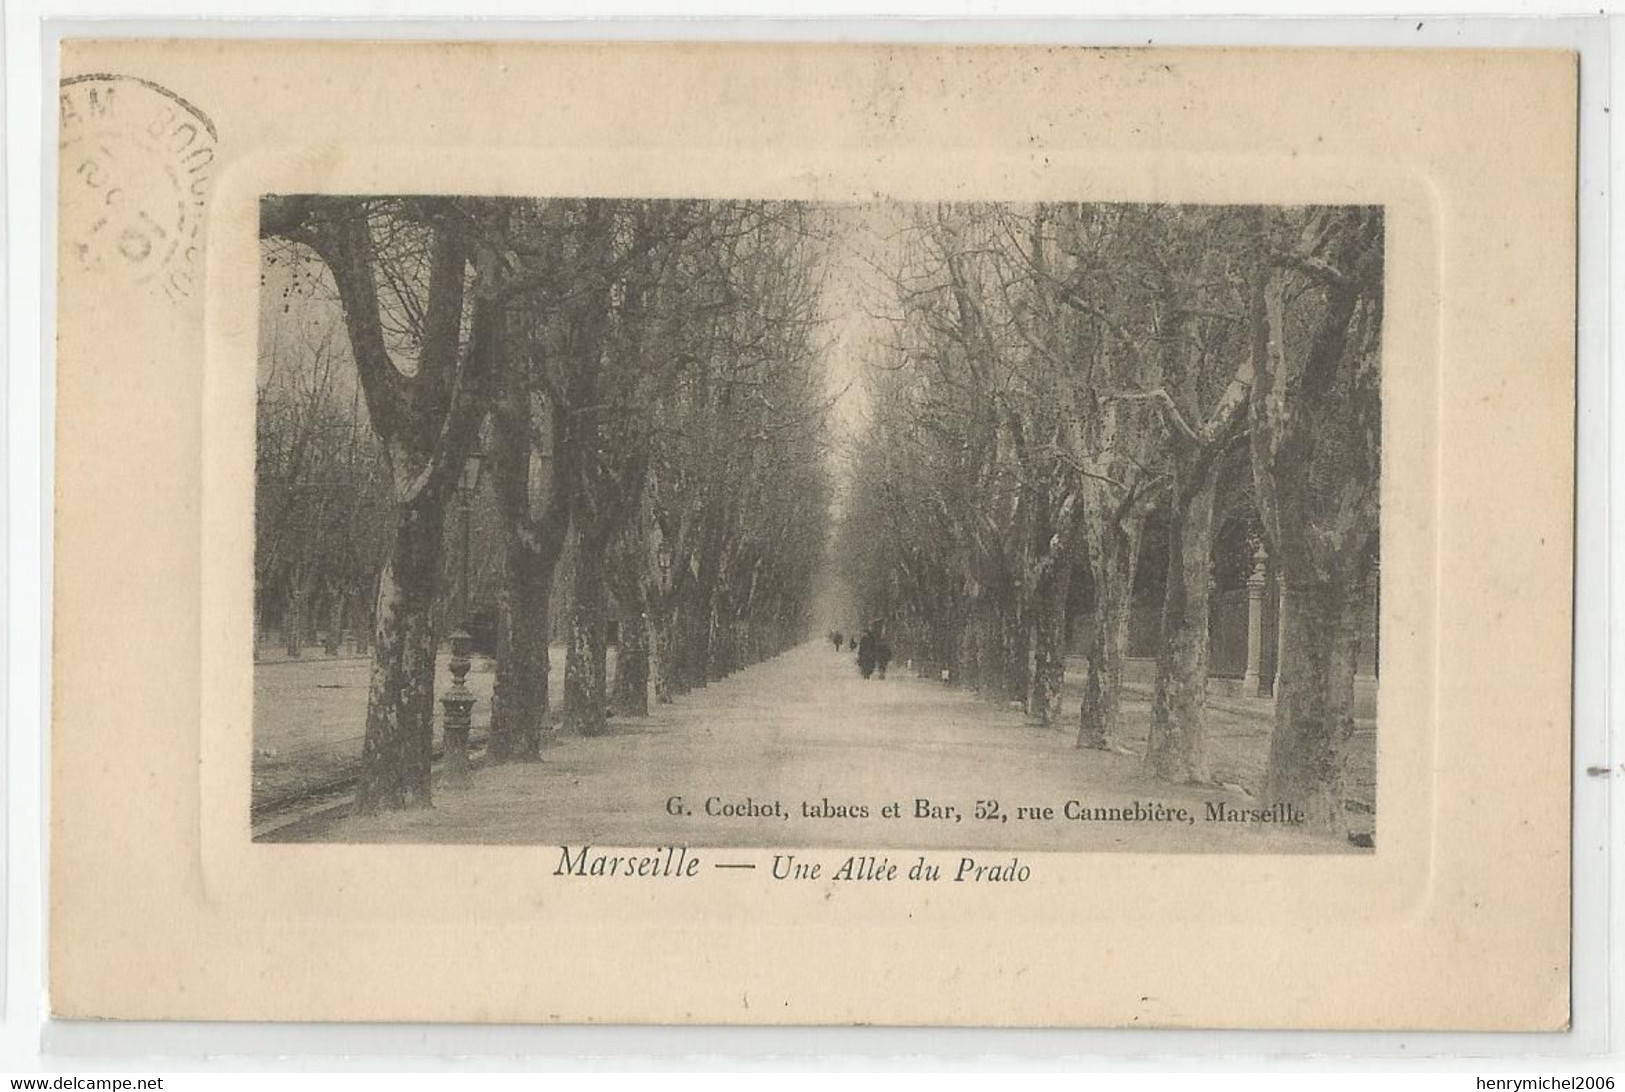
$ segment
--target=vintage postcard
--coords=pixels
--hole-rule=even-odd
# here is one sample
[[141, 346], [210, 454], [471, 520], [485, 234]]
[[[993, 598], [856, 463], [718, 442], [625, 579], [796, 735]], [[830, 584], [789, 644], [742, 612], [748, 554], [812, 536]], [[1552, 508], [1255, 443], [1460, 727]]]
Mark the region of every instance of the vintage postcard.
[[51, 987], [58, 1016], [131, 1018], [1503, 1029], [1557, 1029], [1568, 1021], [1569, 664], [1574, 347], [1575, 59], [1568, 54], [952, 47], [68, 41], [59, 98], [57, 525]]

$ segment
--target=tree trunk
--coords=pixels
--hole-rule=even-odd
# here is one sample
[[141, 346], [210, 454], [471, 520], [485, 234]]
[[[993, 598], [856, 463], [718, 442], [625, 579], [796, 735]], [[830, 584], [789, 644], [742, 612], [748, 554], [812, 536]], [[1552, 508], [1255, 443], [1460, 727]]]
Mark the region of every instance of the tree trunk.
[[324, 652], [330, 656], [340, 655], [343, 638], [345, 615], [345, 598], [336, 588], [329, 596], [329, 618]]
[[721, 681], [731, 673], [734, 667], [734, 637], [730, 604], [722, 594], [712, 596], [712, 607], [707, 626], [709, 634], [705, 675], [707, 682]]
[[704, 689], [708, 684], [707, 666], [709, 662], [711, 638], [709, 595], [701, 603], [689, 602], [685, 603], [682, 631], [683, 637], [683, 654], [685, 689]]
[[677, 622], [673, 611], [668, 607], [653, 619], [653, 673], [656, 701], [660, 704], [671, 704], [677, 696], [685, 691], [679, 654], [679, 644]]
[[[1253, 357], [1256, 375], [1252, 388], [1249, 439], [1260, 517], [1282, 577], [1280, 658], [1274, 727], [1264, 793], [1266, 803], [1284, 803], [1302, 809], [1306, 826], [1333, 833], [1345, 833], [1346, 756], [1351, 735], [1357, 622], [1369, 551], [1379, 523], [1382, 410], [1376, 363], [1381, 346], [1384, 224], [1380, 209], [1348, 210], [1333, 214], [1317, 213], [1304, 227], [1304, 250], [1322, 254], [1344, 275], [1323, 293], [1294, 294], [1281, 262], [1260, 273], [1253, 289]], [[1293, 310], [1301, 310], [1312, 306], [1302, 339], [1289, 339]]]
[[282, 623], [287, 657], [299, 659], [302, 655], [306, 593], [302, 581], [296, 573], [289, 581], [288, 594]]
[[269, 606], [263, 583], [260, 577], [255, 574], [254, 607], [253, 653], [255, 661], [262, 658], [262, 647], [266, 640], [267, 626], [267, 613]]
[[588, 536], [578, 534], [575, 543], [572, 586], [567, 643], [563, 721], [565, 729], [587, 736], [607, 734], [607, 617], [606, 594], [602, 570], [602, 548]]
[[1001, 607], [989, 617], [983, 620], [978, 637], [978, 650], [982, 681], [981, 692], [994, 701], [1004, 701], [1005, 688], [1008, 682], [1009, 672], [1006, 665], [1007, 647], [1004, 636], [1005, 616]]
[[1090, 551], [1096, 603], [1093, 621], [1093, 639], [1087, 665], [1077, 747], [1105, 750], [1117, 736], [1121, 701], [1123, 664], [1126, 657], [1134, 581], [1139, 544], [1139, 524], [1123, 530], [1108, 528]]
[[1287, 617], [1275, 723], [1264, 792], [1264, 804], [1284, 803], [1302, 809], [1307, 827], [1342, 835], [1349, 829], [1343, 803], [1346, 795], [1346, 758], [1354, 727], [1354, 685], [1361, 599], [1357, 581], [1335, 576], [1331, 579], [1290, 584], [1291, 609]]
[[1064, 717], [1062, 690], [1064, 681], [1066, 646], [1065, 633], [1067, 600], [1070, 587], [1071, 566], [1062, 559], [1056, 559], [1039, 583], [1031, 609], [1032, 620], [1029, 638], [1031, 657], [1027, 714], [1047, 726], [1054, 725]]
[[506, 576], [498, 596], [497, 670], [494, 682], [492, 716], [488, 752], [493, 762], [537, 760], [550, 713], [549, 697], [551, 606], [552, 580], [559, 551], [533, 551], [518, 533], [511, 533], [505, 551]]
[[[500, 291], [506, 266], [501, 248], [482, 241], [472, 247], [477, 276], [465, 350], [462, 344], [471, 238], [485, 233], [470, 231], [450, 199], [424, 200], [418, 210], [430, 232], [426, 266], [428, 278], [415, 371], [409, 376], [396, 366], [386, 342], [379, 299], [374, 240], [366, 208], [358, 198], [267, 199], [271, 222], [262, 221], [261, 232], [312, 246], [332, 274], [372, 427], [387, 450], [396, 490], [395, 542], [377, 587], [372, 677], [357, 798], [357, 810], [429, 805], [435, 654], [434, 607], [442, 570], [446, 493], [488, 406], [487, 378], [494, 362], [503, 357], [501, 327], [506, 303]], [[506, 204], [499, 201], [484, 225], [497, 238], [506, 231]]]
[[965, 627], [962, 606], [950, 597], [942, 598], [943, 607], [941, 615], [930, 623], [934, 643], [935, 677], [939, 677], [944, 669], [948, 671], [948, 681], [955, 684], [961, 681], [962, 669], [960, 654], [963, 644], [962, 638]]
[[402, 508], [397, 521], [394, 551], [381, 576], [375, 611], [374, 655], [356, 808], [365, 815], [386, 808], [426, 807], [431, 805], [430, 772], [432, 749], [436, 638], [431, 620], [443, 561], [444, 504], [430, 498]]
[[1150, 731], [1145, 762], [1156, 777], [1178, 783], [1205, 783], [1211, 781], [1205, 735], [1205, 709], [1209, 639], [1209, 600], [1212, 576], [1212, 537], [1215, 478], [1210, 467], [1189, 488], [1177, 491], [1170, 521], [1168, 574]]
[[1002, 671], [1001, 672], [1000, 700], [1020, 703], [1024, 708], [1028, 697], [1029, 677], [1029, 636], [1025, 617], [1027, 613], [1026, 604], [1018, 602], [1001, 614], [998, 635]]
[[[504, 364], [491, 418], [490, 481], [502, 527], [505, 577], [498, 595], [497, 656], [488, 754], [493, 762], [538, 760], [550, 717], [550, 653], [554, 580], [570, 524], [569, 490], [574, 465], [567, 451], [560, 450], [568, 419], [556, 401], [544, 409], [533, 406], [532, 364], [515, 358]], [[536, 494], [546, 497], [542, 510], [537, 513]]]
[[644, 609], [645, 601], [636, 579], [618, 584], [617, 599], [619, 614], [617, 659], [612, 698], [616, 715], [647, 717], [649, 712], [648, 695], [650, 670], [648, 624]]
[[970, 690], [978, 691], [982, 689], [986, 668], [983, 650], [983, 640], [987, 627], [984, 619], [979, 611], [967, 619], [960, 633], [958, 657], [961, 667], [960, 683]]
[[369, 605], [376, 599], [376, 581], [369, 581], [366, 587], [352, 590], [349, 596], [355, 651], [358, 655], [370, 654], [372, 647], [372, 635], [374, 624], [374, 618]]

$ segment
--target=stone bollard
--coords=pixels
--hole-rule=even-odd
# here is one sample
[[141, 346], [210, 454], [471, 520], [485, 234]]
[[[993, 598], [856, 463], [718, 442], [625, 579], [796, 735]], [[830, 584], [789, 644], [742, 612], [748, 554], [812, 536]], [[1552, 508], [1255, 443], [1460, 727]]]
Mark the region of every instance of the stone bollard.
[[470, 653], [472, 638], [466, 631], [460, 629], [451, 635], [452, 656], [449, 664], [453, 679], [452, 685], [443, 698], [444, 781], [448, 784], [461, 784], [469, 780], [469, 738], [471, 726], [471, 712], [476, 700], [464, 682], [471, 667]]

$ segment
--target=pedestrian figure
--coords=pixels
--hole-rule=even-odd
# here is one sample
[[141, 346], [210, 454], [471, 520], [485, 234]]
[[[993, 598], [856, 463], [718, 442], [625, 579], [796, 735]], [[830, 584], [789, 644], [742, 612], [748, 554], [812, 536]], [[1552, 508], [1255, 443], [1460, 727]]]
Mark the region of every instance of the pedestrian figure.
[[834, 649], [839, 652], [844, 644], [844, 635], [839, 631], [834, 631], [831, 635]]
[[855, 650], [858, 643], [856, 637], [849, 637], [847, 646], [849, 651]]
[[884, 636], [878, 636], [876, 650], [876, 667], [879, 678], [885, 680], [887, 668], [892, 657], [892, 648]]
[[870, 678], [876, 667], [877, 639], [872, 629], [866, 629], [859, 640], [857, 646], [857, 660], [861, 677], [866, 680]]

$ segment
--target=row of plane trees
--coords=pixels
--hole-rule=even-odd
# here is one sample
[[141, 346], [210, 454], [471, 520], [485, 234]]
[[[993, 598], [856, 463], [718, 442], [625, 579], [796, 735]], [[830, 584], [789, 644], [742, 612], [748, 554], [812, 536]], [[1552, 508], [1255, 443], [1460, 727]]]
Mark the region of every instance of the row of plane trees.
[[[1152, 513], [1167, 523], [1166, 575], [1146, 765], [1156, 777], [1185, 784], [1209, 782], [1206, 701], [1216, 502], [1221, 480], [1236, 481], [1281, 587], [1280, 678], [1264, 799], [1299, 806], [1317, 828], [1343, 830], [1357, 647], [1377, 548], [1381, 447], [1380, 348], [1383, 306], [1383, 218], [1380, 208], [1043, 204], [1035, 206], [948, 206], [917, 210], [901, 233], [888, 343], [867, 363], [868, 414], [856, 446], [839, 541], [846, 581], [869, 614], [886, 615], [921, 670], [948, 675], [1053, 724], [1074, 716], [1080, 747], [1109, 748], [1120, 729], [1123, 665], [1142, 534]], [[1069, 583], [1086, 573], [1094, 606], [1081, 706], [1062, 708]]]
[[[610, 713], [647, 713], [649, 693], [665, 702], [800, 641], [809, 629], [817, 568], [825, 555], [831, 489], [826, 428], [829, 404], [817, 339], [821, 238], [808, 208], [782, 202], [270, 196], [261, 202], [262, 298], [256, 549], [257, 590], [296, 615], [317, 599], [366, 626], [372, 662], [357, 805], [362, 812], [430, 803], [436, 654], [448, 624], [459, 495], [473, 454], [482, 456], [482, 509], [494, 513], [493, 549], [482, 552], [497, 603], [496, 676], [487, 754], [496, 762], [537, 758], [551, 718], [549, 634], [562, 629], [567, 649], [560, 712], [565, 730], [602, 735]], [[619, 633], [614, 681], [606, 668], [610, 615]], [[568, 589], [559, 626], [553, 622], [555, 584]]]

